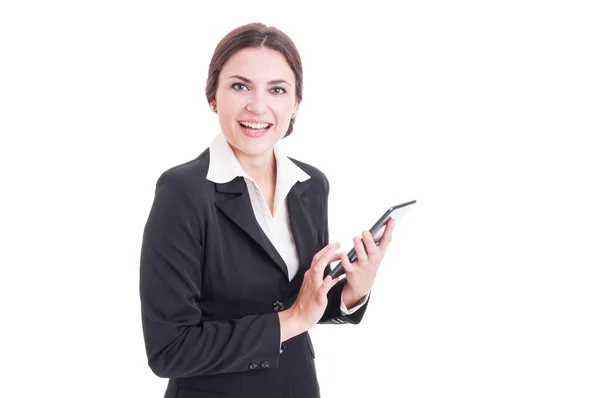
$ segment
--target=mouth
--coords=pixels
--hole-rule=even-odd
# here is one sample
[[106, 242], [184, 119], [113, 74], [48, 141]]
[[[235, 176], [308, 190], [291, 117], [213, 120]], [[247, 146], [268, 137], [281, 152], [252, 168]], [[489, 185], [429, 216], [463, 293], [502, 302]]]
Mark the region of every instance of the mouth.
[[272, 123], [262, 122], [258, 122], [238, 121], [238, 123], [241, 127], [243, 132], [247, 135], [252, 137], [261, 136], [267, 132], [273, 125]]

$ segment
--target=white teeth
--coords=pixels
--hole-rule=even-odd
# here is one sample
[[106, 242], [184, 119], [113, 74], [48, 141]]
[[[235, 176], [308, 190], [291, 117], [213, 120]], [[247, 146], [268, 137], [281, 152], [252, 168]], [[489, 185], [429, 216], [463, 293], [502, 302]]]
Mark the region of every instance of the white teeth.
[[240, 122], [243, 126], [255, 129], [264, 129], [270, 126], [270, 124], [266, 123], [258, 123], [244, 122]]

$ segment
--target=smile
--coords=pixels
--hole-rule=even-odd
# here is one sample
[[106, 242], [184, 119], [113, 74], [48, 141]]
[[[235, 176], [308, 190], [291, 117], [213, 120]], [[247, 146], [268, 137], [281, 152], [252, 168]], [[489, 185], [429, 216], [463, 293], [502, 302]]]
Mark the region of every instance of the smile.
[[264, 123], [244, 122], [237, 122], [243, 127], [251, 130], [258, 131], [265, 130], [271, 127], [273, 125], [269, 123]]
[[250, 138], [258, 138], [264, 136], [268, 132], [270, 128], [273, 124], [265, 122], [253, 122], [245, 121], [243, 122], [239, 121], [238, 124], [239, 124], [244, 135]]

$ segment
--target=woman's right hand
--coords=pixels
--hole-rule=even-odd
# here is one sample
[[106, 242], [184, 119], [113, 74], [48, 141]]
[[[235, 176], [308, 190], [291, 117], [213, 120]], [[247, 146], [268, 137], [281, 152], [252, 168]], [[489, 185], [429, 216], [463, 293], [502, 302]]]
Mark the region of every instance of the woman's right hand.
[[339, 247], [339, 243], [334, 243], [325, 247], [315, 254], [312, 261], [310, 269], [305, 272], [303, 282], [295, 302], [289, 309], [281, 313], [284, 323], [282, 326], [282, 342], [313, 327], [323, 315], [328, 303], [327, 295], [329, 291], [337, 282], [339, 278], [333, 279], [328, 275], [324, 280], [323, 276], [326, 266], [331, 262], [341, 258], [341, 253], [334, 253]]

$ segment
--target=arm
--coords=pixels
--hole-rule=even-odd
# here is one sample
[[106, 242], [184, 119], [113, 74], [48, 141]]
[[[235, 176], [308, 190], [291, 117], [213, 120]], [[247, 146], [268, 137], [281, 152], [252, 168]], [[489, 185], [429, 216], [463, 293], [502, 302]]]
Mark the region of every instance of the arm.
[[[370, 293], [366, 298], [364, 302], [359, 307], [351, 309], [347, 315], [342, 312], [342, 292], [347, 282], [345, 278], [341, 278], [336, 285], [332, 287], [328, 295], [328, 305], [322, 317], [318, 323], [333, 324], [351, 323], [356, 324], [360, 323], [365, 312], [370, 298]], [[328, 219], [328, 208], [329, 182], [324, 175], [325, 187], [325, 193], [323, 199], [322, 220], [323, 242], [321, 242], [321, 248], [329, 244]], [[331, 265], [328, 264], [325, 270], [324, 277], [332, 270]], [[352, 296], [350, 300], [354, 299]]]
[[205, 320], [199, 305], [201, 298], [202, 239], [200, 235], [201, 227], [194, 199], [176, 180], [165, 173], [158, 180], [153, 204], [144, 230], [140, 266], [140, 291], [143, 331], [149, 366], [155, 374], [161, 377], [184, 377], [242, 371], [256, 368], [261, 369], [260, 363], [267, 362], [271, 368], [278, 367], [279, 362], [281, 333], [278, 313], [245, 316], [239, 319]]

